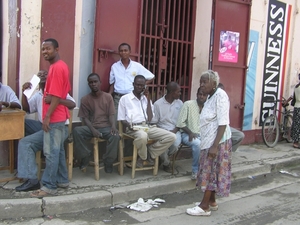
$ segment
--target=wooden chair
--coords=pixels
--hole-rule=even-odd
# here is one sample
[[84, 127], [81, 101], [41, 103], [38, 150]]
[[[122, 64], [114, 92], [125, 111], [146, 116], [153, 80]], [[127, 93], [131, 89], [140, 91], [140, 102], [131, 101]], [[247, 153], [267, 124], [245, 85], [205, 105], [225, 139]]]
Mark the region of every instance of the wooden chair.
[[[68, 170], [68, 178], [71, 182], [72, 178], [73, 164], [73, 145], [72, 128], [72, 124], [73, 110], [69, 110], [70, 114], [69, 122], [68, 127], [68, 135], [67, 142], [68, 142], [66, 150], [66, 162]], [[41, 155], [42, 151], [38, 151], [36, 154], [36, 162], [38, 170], [37, 175], [38, 179], [42, 178], [41, 177], [41, 173], [42, 161]]]
[[[104, 166], [99, 167], [99, 149], [98, 144], [101, 142], [106, 142], [106, 140], [101, 138], [95, 138], [95, 137], [90, 140], [90, 141], [93, 145], [94, 158], [94, 162], [89, 163], [94, 165], [95, 175], [95, 180], [99, 180], [100, 179], [99, 170], [104, 168]], [[118, 170], [120, 175], [123, 175], [124, 168], [123, 153], [123, 149], [121, 143], [121, 138], [119, 144], [118, 160], [117, 162], [113, 164], [113, 166], [117, 166], [118, 164]], [[84, 170], [83, 172], [85, 172]]]
[[[123, 156], [123, 160], [124, 162], [129, 161], [131, 161], [132, 173], [132, 179], [134, 179], [136, 170], [137, 171], [148, 170], [153, 170], [153, 175], [156, 176], [158, 172], [159, 161], [159, 157], [156, 157], [155, 160], [154, 166], [147, 166], [142, 168], [138, 168], [136, 167], [137, 157], [138, 155], [136, 146], [133, 145], [133, 152], [132, 156], [124, 157]], [[123, 148], [123, 141], [127, 139], [134, 140], [134, 137], [131, 136], [125, 133], [123, 133], [123, 126], [121, 121], [119, 121], [119, 133], [121, 137], [120, 148], [124, 149]], [[156, 141], [154, 140], [148, 140], [148, 143], [146, 144], [152, 144]]]
[[181, 143], [178, 148], [178, 151], [174, 154], [172, 156], [172, 175], [174, 175], [175, 166], [175, 162], [178, 155], [180, 151], [184, 145]]

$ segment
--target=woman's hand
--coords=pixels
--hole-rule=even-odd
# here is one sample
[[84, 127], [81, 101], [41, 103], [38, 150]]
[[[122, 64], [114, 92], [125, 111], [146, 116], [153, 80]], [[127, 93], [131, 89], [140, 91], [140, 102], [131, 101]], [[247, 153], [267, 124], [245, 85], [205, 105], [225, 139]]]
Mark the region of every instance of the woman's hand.
[[213, 159], [216, 158], [218, 151], [218, 146], [211, 146], [209, 149], [208, 153], [208, 157]]

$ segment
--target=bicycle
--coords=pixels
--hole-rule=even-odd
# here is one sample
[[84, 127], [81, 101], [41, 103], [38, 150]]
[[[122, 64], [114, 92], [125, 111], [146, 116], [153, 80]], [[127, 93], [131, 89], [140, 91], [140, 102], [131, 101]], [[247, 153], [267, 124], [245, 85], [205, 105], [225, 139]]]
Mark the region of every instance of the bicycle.
[[[278, 110], [277, 107], [277, 103], [280, 102], [286, 102], [285, 98], [282, 97], [282, 100], [272, 101], [264, 101], [267, 102], [274, 103], [273, 112], [273, 114], [272, 114], [266, 118], [263, 122], [262, 129], [262, 135], [264, 143], [269, 147], [275, 147], [279, 139], [279, 134], [281, 133], [283, 138], [289, 143], [290, 143], [294, 140], [291, 139], [291, 127], [293, 119], [293, 111], [289, 109], [287, 109], [288, 103], [282, 105], [284, 109], [283, 111]], [[281, 119], [279, 123], [277, 112], [281, 113]]]

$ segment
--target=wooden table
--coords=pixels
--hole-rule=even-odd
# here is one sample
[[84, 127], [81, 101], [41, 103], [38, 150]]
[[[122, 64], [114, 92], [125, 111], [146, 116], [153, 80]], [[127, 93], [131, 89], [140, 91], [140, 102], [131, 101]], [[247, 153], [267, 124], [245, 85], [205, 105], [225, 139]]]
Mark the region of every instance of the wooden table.
[[[23, 138], [24, 136], [24, 129], [25, 111], [16, 109], [11, 109], [7, 108], [9, 109], [3, 109], [0, 113], [0, 141], [9, 141], [9, 166], [4, 167], [0, 167], [0, 170], [10, 170], [10, 174], [14, 172], [14, 144], [13, 140], [17, 140]], [[12, 178], [8, 178], [0, 179], [0, 182], [6, 182], [15, 179], [15, 177], [10, 177]]]

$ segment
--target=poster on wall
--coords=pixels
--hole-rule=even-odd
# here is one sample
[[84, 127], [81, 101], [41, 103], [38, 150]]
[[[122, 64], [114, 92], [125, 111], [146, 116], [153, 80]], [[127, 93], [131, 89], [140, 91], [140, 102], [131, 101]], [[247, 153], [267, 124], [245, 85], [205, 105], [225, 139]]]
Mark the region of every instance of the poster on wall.
[[[264, 119], [273, 113], [274, 104], [277, 104], [278, 110], [282, 105], [277, 103], [277, 100], [280, 100], [283, 93], [283, 87], [285, 78], [287, 53], [289, 36], [289, 32], [292, 6], [283, 2], [275, 0], [269, 0], [268, 21], [266, 27], [266, 42], [264, 57], [264, 63], [262, 85], [261, 105], [260, 112], [259, 125], [262, 126]], [[269, 102], [271, 101], [275, 103]]]
[[226, 62], [237, 63], [238, 59], [239, 40], [240, 34], [239, 32], [229, 31], [221, 31], [220, 34], [219, 54], [218, 59], [219, 61]]
[[246, 79], [245, 100], [244, 116], [243, 125], [243, 130], [252, 130], [252, 127], [254, 123], [253, 120], [254, 102], [255, 92], [256, 76], [256, 72], [257, 62], [258, 54], [257, 56], [258, 50], [259, 33], [258, 31], [250, 30], [249, 41], [248, 45], [247, 70]]

